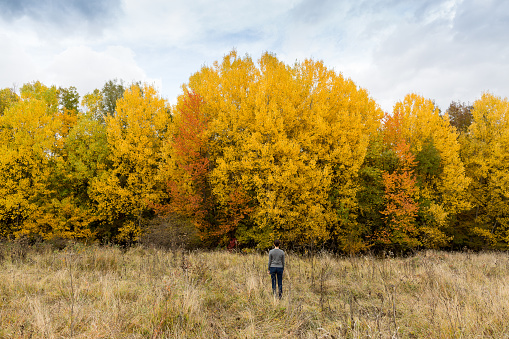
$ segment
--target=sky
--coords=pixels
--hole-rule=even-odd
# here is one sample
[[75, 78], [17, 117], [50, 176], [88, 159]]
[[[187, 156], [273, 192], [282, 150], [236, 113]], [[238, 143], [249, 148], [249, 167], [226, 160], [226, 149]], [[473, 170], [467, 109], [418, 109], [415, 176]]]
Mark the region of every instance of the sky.
[[257, 61], [265, 51], [273, 53], [281, 60], [290, 65], [306, 59], [322, 60], [326, 66], [351, 79], [362, 88], [386, 111], [392, 111], [393, 105], [412, 92], [433, 100], [444, 112], [452, 101], [472, 103], [486, 91], [505, 98], [509, 95], [509, 1], [503, 0], [259, 0], [142, 0], [0, 0], [0, 88], [21, 86], [25, 83], [38, 80], [45, 84], [66, 87], [75, 86], [81, 96], [103, 86], [106, 81], [117, 78], [127, 82], [140, 81], [155, 85], [163, 97], [174, 103], [184, 83], [203, 66], [209, 66], [234, 49], [241, 55], [247, 54]]

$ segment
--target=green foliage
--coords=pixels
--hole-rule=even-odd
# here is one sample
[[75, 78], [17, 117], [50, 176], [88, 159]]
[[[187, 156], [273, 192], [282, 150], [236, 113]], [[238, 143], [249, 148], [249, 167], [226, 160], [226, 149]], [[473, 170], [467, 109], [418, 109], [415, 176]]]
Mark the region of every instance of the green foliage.
[[116, 110], [117, 101], [122, 98], [126, 89], [122, 80], [115, 79], [111, 80], [108, 80], [104, 85], [101, 91], [102, 95], [102, 106], [104, 110], [105, 114], [112, 116]]
[[0, 90], [0, 116], [3, 115], [4, 111], [12, 104], [18, 101], [19, 99], [18, 95], [12, 89], [8, 88], [3, 88], [5, 89]]
[[416, 171], [418, 178], [419, 183], [422, 187], [426, 182], [431, 182], [434, 178], [438, 178], [443, 172], [443, 167], [440, 153], [435, 146], [432, 138], [430, 137], [423, 142], [421, 150], [416, 154]]
[[71, 86], [67, 88], [62, 88], [61, 86], [58, 90], [59, 103], [62, 109], [63, 108], [64, 108], [69, 111], [75, 112], [77, 113], [79, 109], [79, 95], [75, 87]]
[[384, 144], [382, 138], [382, 133], [379, 133], [372, 138], [368, 147], [365, 159], [363, 164], [359, 171], [360, 189], [357, 193], [357, 198], [359, 205], [359, 211], [357, 219], [359, 225], [363, 225], [365, 229], [362, 235], [371, 242], [375, 240], [375, 234], [379, 233], [383, 228], [385, 224], [382, 212], [385, 207], [385, 189], [383, 181], [383, 172], [393, 173], [398, 166], [398, 158], [395, 152]]

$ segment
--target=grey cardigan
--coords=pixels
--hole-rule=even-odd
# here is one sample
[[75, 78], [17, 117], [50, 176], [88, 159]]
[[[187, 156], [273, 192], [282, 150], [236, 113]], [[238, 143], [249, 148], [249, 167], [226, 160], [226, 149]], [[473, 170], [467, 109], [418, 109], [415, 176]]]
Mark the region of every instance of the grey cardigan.
[[281, 249], [277, 249], [275, 248], [271, 250], [270, 249], [269, 254], [268, 268], [270, 271], [270, 267], [277, 267], [284, 268], [285, 262], [285, 253]]

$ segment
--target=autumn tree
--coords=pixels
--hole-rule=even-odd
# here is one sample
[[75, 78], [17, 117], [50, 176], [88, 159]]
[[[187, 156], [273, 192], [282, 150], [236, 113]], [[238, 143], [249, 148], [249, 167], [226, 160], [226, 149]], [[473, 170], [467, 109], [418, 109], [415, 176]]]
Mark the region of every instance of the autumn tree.
[[404, 141], [399, 141], [395, 148], [395, 152], [399, 161], [398, 169], [394, 173], [383, 172], [383, 180], [385, 188], [385, 194], [386, 208], [381, 212], [385, 217], [387, 226], [377, 232], [377, 240], [387, 245], [402, 246], [405, 248], [414, 248], [421, 244], [418, 238], [418, 232], [415, 221], [419, 207], [417, 202], [418, 192], [414, 170], [416, 164], [415, 157], [410, 151], [410, 146]]
[[212, 192], [212, 186], [210, 182], [211, 165], [209, 160], [208, 119], [202, 109], [205, 104], [201, 96], [193, 92], [186, 92], [179, 99], [173, 119], [173, 135], [168, 141], [165, 154], [166, 161], [161, 167], [162, 175], [167, 179], [168, 203], [157, 206], [157, 211], [162, 215], [176, 214], [191, 220], [200, 233], [201, 238], [204, 243], [209, 245], [226, 244], [235, 237], [235, 232], [240, 224], [251, 212], [250, 202], [244, 190], [240, 187], [230, 192], [222, 208], [218, 208], [217, 202]]
[[126, 86], [122, 80], [115, 79], [111, 80], [108, 80], [103, 86], [101, 90], [97, 89], [87, 94], [83, 97], [82, 104], [85, 108], [85, 111], [89, 113], [98, 120], [104, 123], [107, 116], [111, 116], [115, 115], [117, 102], [123, 97], [125, 90], [129, 87], [136, 86], [142, 91], [144, 86], [139, 82], [133, 82], [130, 86]]
[[19, 99], [18, 95], [17, 95], [13, 89], [9, 88], [5, 88], [0, 90], [0, 116], [3, 115], [4, 111], [12, 104], [18, 101]]
[[385, 191], [386, 189], [383, 179], [384, 173], [394, 173], [398, 166], [399, 160], [392, 146], [384, 142], [384, 134], [382, 129], [372, 136], [362, 165], [359, 171], [359, 183], [360, 187], [357, 193], [357, 200], [359, 205], [359, 209], [356, 222], [364, 228], [359, 230], [366, 241], [372, 245], [379, 243], [380, 231], [385, 229], [385, 218], [382, 212], [386, 209]]
[[96, 120], [104, 122], [105, 116], [103, 101], [103, 96], [100, 90], [96, 89], [90, 93], [86, 94], [83, 98], [81, 103], [84, 108], [86, 113], [87, 113]]
[[158, 213], [162, 215], [175, 214], [191, 219], [196, 227], [203, 232], [210, 230], [214, 217], [209, 215], [213, 212], [213, 203], [211, 193], [211, 188], [208, 181], [209, 167], [209, 162], [207, 158], [207, 141], [205, 135], [207, 124], [207, 120], [200, 110], [202, 103], [201, 97], [194, 93], [185, 93], [181, 99], [174, 115], [174, 134], [167, 139], [163, 148], [164, 162], [160, 168], [160, 175], [166, 180], [168, 197], [168, 201], [155, 206]]
[[450, 234], [454, 233], [454, 218], [459, 212], [469, 208], [469, 203], [465, 196], [469, 181], [465, 174], [465, 169], [460, 156], [460, 146], [457, 133], [450, 124], [448, 115], [442, 116], [432, 101], [411, 93], [405, 99], [394, 106], [393, 114], [397, 112], [400, 117], [398, 132], [393, 134], [398, 138], [402, 138], [410, 145], [410, 149], [418, 161], [416, 167], [416, 174], [419, 186], [419, 204], [418, 221], [420, 234], [419, 239], [425, 247], [436, 247], [445, 246], [450, 239]]
[[462, 133], [467, 131], [472, 122], [473, 117], [471, 112], [473, 107], [464, 103], [457, 101], [453, 101], [447, 109], [447, 113], [449, 117], [451, 126], [455, 127], [458, 132]]
[[384, 125], [384, 139], [385, 143], [394, 153], [397, 159], [397, 165], [393, 171], [383, 171], [382, 175], [384, 190], [384, 199], [385, 209], [379, 212], [384, 216], [385, 222], [383, 226], [374, 230], [374, 238], [375, 244], [380, 243], [386, 246], [401, 249], [415, 248], [420, 244], [417, 224], [416, 219], [419, 208], [418, 200], [419, 196], [419, 192], [415, 170], [417, 165], [415, 155], [411, 152], [409, 143], [403, 132], [405, 117], [401, 111], [396, 110], [390, 115], [386, 115]]
[[472, 180], [469, 189], [469, 194], [471, 201], [472, 209], [468, 215], [473, 222], [469, 222], [471, 232], [481, 238], [485, 245], [505, 249], [509, 246], [509, 164], [509, 102], [507, 98], [502, 98], [485, 92], [479, 100], [475, 101], [472, 110], [473, 122], [468, 131], [464, 152], [464, 156], [468, 175]]
[[66, 237], [75, 238], [102, 238], [103, 234], [100, 226], [101, 220], [98, 216], [98, 208], [90, 196], [91, 184], [111, 168], [111, 163], [108, 158], [109, 153], [106, 134], [106, 127], [89, 113], [78, 113], [76, 122], [70, 129], [63, 142], [61, 161], [56, 164], [53, 174], [53, 185], [55, 189], [54, 201], [56, 205], [54, 210], [59, 212], [54, 216], [54, 220], [62, 224], [61, 228], [67, 230]]
[[[114, 79], [112, 80], [108, 80], [104, 85], [101, 91], [102, 97], [102, 106], [104, 110], [104, 113], [111, 116], [115, 114], [117, 102], [121, 99], [126, 89], [122, 80]], [[139, 84], [136, 85], [140, 88]]]
[[3, 235], [39, 235], [45, 238], [59, 237], [70, 238], [92, 238], [94, 234], [90, 227], [95, 217], [87, 195], [88, 183], [94, 172], [84, 170], [102, 160], [100, 155], [87, 156], [87, 153], [93, 153], [96, 148], [94, 138], [100, 130], [97, 126], [85, 128], [86, 115], [81, 115], [77, 103], [79, 97], [74, 87], [64, 88], [48, 87], [39, 82], [26, 84], [20, 89], [21, 95], [19, 101], [9, 107], [2, 119], [2, 143], [4, 156], [1, 160], [2, 168], [0, 172], [3, 184], [1, 187], [3, 199], [1, 204]]
[[24, 85], [21, 89], [20, 100], [10, 105], [0, 118], [0, 177], [0, 215], [3, 235], [14, 234], [38, 234], [44, 236], [57, 235], [60, 231], [46, 216], [45, 211], [51, 204], [52, 189], [50, 184], [54, 167], [58, 160], [59, 131], [61, 127], [61, 121], [55, 118], [58, 103], [56, 87], [47, 87], [37, 82]]
[[323, 63], [308, 60], [289, 67], [267, 52], [256, 65], [248, 56], [242, 58], [232, 51], [222, 61], [193, 75], [185, 88], [202, 96], [204, 100], [203, 113], [209, 117], [208, 133], [212, 191], [221, 209], [225, 209], [232, 194], [241, 187], [244, 191], [243, 196], [254, 203], [254, 209], [249, 219], [239, 226], [236, 237], [243, 242], [256, 244], [262, 248], [270, 246], [273, 237], [277, 236], [294, 245], [307, 245], [332, 239], [339, 248], [345, 249], [359, 239], [351, 236], [357, 229], [355, 218], [357, 182], [357, 172], [363, 161], [370, 135], [377, 129], [382, 112], [364, 90], [358, 89], [352, 81], [326, 68]]
[[68, 88], [59, 87], [57, 91], [58, 107], [55, 114], [57, 119], [61, 120], [62, 124], [61, 129], [59, 132], [59, 140], [61, 144], [63, 143], [68, 134], [71, 129], [76, 123], [78, 118], [79, 110], [79, 95], [75, 87], [72, 86]]
[[159, 202], [162, 192], [162, 186], [158, 179], [158, 167], [161, 160], [161, 146], [167, 136], [170, 120], [169, 108], [165, 100], [159, 97], [155, 89], [151, 86], [146, 85], [141, 87], [134, 85], [125, 91], [122, 98], [117, 101], [115, 113], [111, 116], [106, 116], [106, 128], [109, 153], [108, 160], [111, 164], [111, 168], [100, 175], [91, 183], [90, 194], [96, 206], [101, 223], [100, 228], [104, 237], [113, 237], [121, 241], [134, 241], [142, 234], [146, 218], [151, 216], [150, 202]]
[[173, 118], [174, 125], [173, 134], [168, 138], [163, 147], [163, 156], [164, 162], [160, 168], [160, 176], [166, 180], [168, 199], [165, 203], [155, 205], [156, 212], [161, 215], [166, 216], [174, 214], [189, 219], [200, 232], [202, 240], [209, 240], [210, 232], [214, 230], [214, 204], [208, 177], [209, 171], [209, 162], [207, 156], [207, 142], [205, 134], [207, 127], [207, 118], [201, 113], [202, 98], [195, 93], [186, 92], [181, 97]]

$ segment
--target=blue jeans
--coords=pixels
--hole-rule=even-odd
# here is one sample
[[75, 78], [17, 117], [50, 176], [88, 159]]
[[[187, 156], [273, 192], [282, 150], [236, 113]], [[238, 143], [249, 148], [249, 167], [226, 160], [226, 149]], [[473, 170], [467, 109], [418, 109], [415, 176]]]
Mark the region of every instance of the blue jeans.
[[276, 295], [276, 281], [277, 279], [277, 284], [279, 288], [278, 293], [278, 298], [281, 299], [282, 295], [282, 279], [284, 268], [280, 267], [270, 267], [270, 269], [269, 269], [271, 277], [273, 294]]

